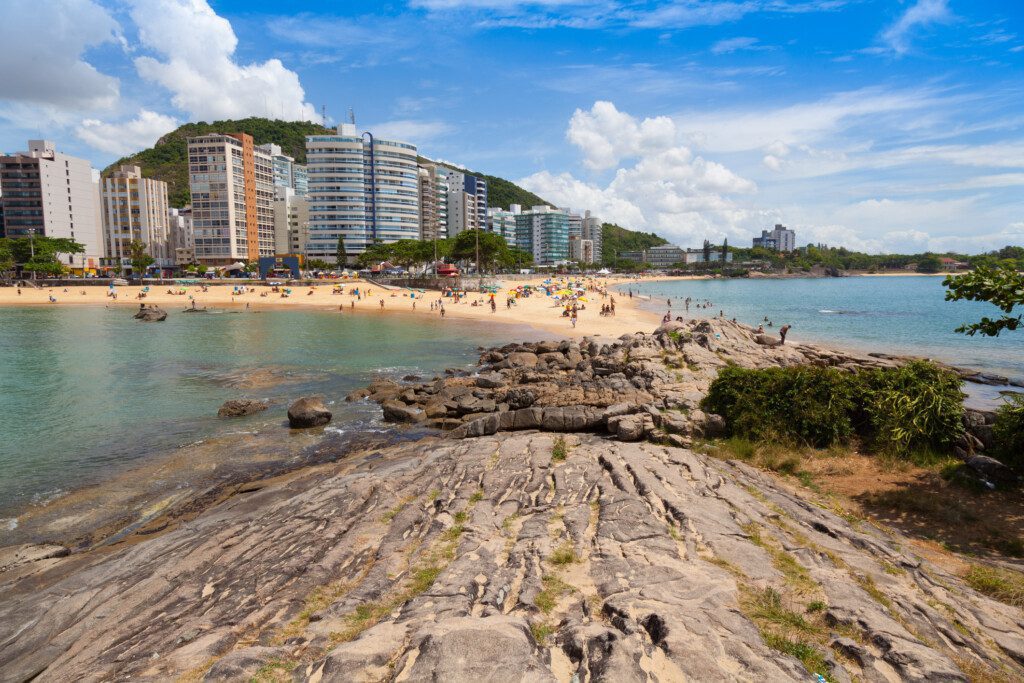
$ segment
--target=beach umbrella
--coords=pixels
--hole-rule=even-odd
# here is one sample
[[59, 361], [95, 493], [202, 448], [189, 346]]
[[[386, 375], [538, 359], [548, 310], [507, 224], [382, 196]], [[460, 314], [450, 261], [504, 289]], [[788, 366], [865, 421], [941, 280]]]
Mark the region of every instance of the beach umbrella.
[[588, 302], [587, 298], [583, 297], [578, 297], [578, 301], [586, 303], [587, 302]]

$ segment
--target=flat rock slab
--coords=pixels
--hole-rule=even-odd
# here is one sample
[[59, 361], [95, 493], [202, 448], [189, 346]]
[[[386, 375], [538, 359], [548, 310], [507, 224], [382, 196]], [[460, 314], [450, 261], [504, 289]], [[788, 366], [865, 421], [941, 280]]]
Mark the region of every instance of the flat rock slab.
[[[957, 577], [908, 552], [911, 544], [897, 532], [850, 522], [762, 472], [679, 448], [586, 435], [520, 431], [460, 440], [430, 438], [348, 457], [228, 499], [171, 532], [60, 559], [60, 547], [16, 551], [39, 569], [31, 574], [0, 572], [0, 677], [4, 680], [247, 680], [259, 676], [301, 681], [405, 680], [487, 681], [813, 681], [799, 661], [767, 645], [744, 604], [751, 592], [773, 587], [794, 607], [800, 595], [818, 596], [826, 619], [843, 633], [815, 636], [835, 679], [966, 681], [960, 663], [1001, 670], [1011, 679], [1024, 679], [1024, 614], [972, 591]], [[801, 576], [804, 594], [791, 593], [792, 575]], [[771, 548], [783, 550], [793, 564], [780, 565]]]

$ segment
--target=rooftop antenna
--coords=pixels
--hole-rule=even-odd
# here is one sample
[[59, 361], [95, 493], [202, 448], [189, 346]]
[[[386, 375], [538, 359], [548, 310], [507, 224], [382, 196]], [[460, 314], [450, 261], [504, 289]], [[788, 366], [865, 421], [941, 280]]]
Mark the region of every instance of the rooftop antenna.
[[354, 126], [356, 122], [354, 111], [352, 107], [350, 107], [349, 110], [349, 119], [350, 123]]
[[326, 129], [327, 125], [326, 104], [324, 104], [323, 103], [321, 113], [322, 111], [322, 124]]

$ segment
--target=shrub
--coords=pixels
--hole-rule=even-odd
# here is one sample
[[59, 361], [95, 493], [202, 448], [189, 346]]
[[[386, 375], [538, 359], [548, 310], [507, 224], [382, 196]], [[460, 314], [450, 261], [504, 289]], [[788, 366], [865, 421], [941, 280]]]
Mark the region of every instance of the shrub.
[[850, 417], [854, 410], [853, 393], [849, 375], [834, 369], [808, 366], [749, 370], [736, 367], [723, 367], [700, 406], [706, 410], [724, 416], [730, 435], [763, 440], [783, 438], [804, 442], [815, 447], [823, 447], [845, 440], [854, 433]]
[[[862, 436], [877, 450], [903, 458], [922, 453], [947, 453], [963, 431], [962, 381], [956, 374], [924, 361], [916, 361], [899, 368], [880, 369], [853, 374], [830, 368], [803, 366], [755, 370], [727, 367], [721, 370], [701, 404], [703, 409], [724, 416], [729, 435], [764, 441], [792, 440], [821, 448], [846, 441], [855, 434]], [[1023, 399], [1019, 405], [1020, 415], [1024, 415]]]
[[922, 451], [948, 452], [963, 431], [963, 407], [962, 380], [953, 372], [924, 361], [915, 361], [898, 368], [878, 370], [863, 373], [865, 432], [872, 440], [876, 450], [903, 456]]
[[1007, 465], [1020, 469], [1024, 468], [1024, 394], [1015, 393], [1007, 396], [1006, 401], [997, 411], [993, 431], [996, 455]]

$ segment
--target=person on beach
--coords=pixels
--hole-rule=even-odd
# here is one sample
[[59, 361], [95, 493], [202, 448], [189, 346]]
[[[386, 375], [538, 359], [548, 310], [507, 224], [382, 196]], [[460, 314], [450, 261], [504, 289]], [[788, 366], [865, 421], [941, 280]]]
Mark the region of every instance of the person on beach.
[[574, 307], [572, 311], [571, 316], [571, 323], [573, 328], [575, 329], [577, 324], [577, 312]]
[[441, 318], [444, 318], [445, 316], [445, 309], [443, 303], [440, 306], [440, 314]]
[[383, 298], [379, 300], [380, 305], [380, 309], [383, 310], [385, 306], [385, 302]]
[[786, 324], [781, 327], [779, 331], [781, 340], [780, 344], [785, 344], [786, 337], [788, 332], [791, 327], [792, 326], [788, 324]]

